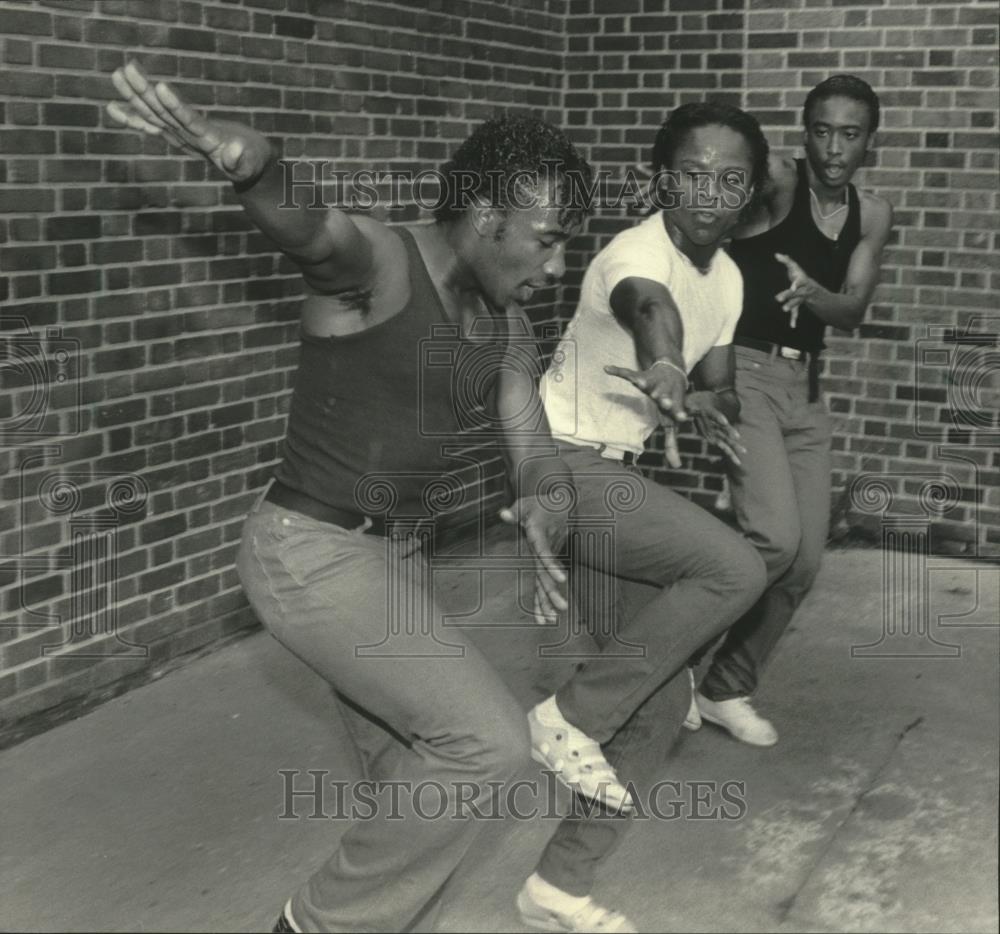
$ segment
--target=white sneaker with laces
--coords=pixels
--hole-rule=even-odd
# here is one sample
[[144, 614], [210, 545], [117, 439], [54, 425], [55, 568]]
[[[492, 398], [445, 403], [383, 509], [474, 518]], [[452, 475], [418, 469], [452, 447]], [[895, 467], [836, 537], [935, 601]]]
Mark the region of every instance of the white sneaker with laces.
[[766, 747], [774, 745], [778, 739], [777, 732], [771, 723], [754, 710], [748, 697], [744, 696], [722, 701], [711, 701], [699, 692], [695, 697], [702, 718], [727, 730], [737, 739], [751, 745]]
[[614, 770], [605, 758], [598, 743], [564, 719], [553, 696], [533, 707], [528, 716], [533, 759], [554, 772], [558, 780], [573, 791], [613, 809], [628, 813], [635, 808], [627, 789], [620, 783]]
[[696, 697], [696, 689], [694, 673], [693, 669], [687, 668], [691, 689], [691, 699], [688, 712], [682, 725], [687, 729], [693, 731], [700, 729], [702, 725], [702, 718], [699, 709]]
[[517, 904], [523, 923], [542, 930], [580, 934], [638, 934], [638, 930], [625, 915], [597, 904], [589, 896], [579, 897], [570, 895], [533, 873], [526, 881], [517, 897]]

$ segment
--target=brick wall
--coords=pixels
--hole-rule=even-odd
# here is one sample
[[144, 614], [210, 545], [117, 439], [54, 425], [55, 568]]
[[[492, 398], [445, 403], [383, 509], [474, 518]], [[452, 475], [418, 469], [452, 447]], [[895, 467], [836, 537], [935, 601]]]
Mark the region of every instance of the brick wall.
[[[859, 475], [890, 474], [889, 498], [903, 510], [933, 500], [944, 536], [984, 555], [1000, 551], [997, 434], [982, 369], [988, 350], [952, 342], [976, 366], [953, 367], [939, 354], [916, 368], [915, 344], [935, 324], [961, 328], [990, 309], [995, 270], [996, 3], [955, 4], [810, 2], [808, 6], [740, 0], [522, 0], [518, 2], [361, 3], [344, 0], [157, 0], [63, 0], [0, 6], [3, 176], [0, 180], [2, 297], [0, 428], [0, 739], [16, 737], [41, 715], [55, 719], [176, 663], [177, 658], [253, 625], [231, 566], [242, 517], [276, 460], [296, 353], [297, 280], [244, 220], [229, 192], [196, 161], [168, 155], [165, 146], [109, 126], [100, 106], [111, 94], [108, 73], [133, 54], [214, 114], [239, 118], [286, 142], [285, 154], [334, 159], [338, 168], [423, 169], [441, 162], [476, 122], [498, 109], [523, 108], [566, 126], [599, 168], [616, 177], [647, 162], [653, 133], [670, 107], [711, 94], [744, 104], [761, 116], [776, 145], [795, 145], [796, 110], [807, 87], [841, 67], [871, 77], [888, 108], [879, 162], [864, 179], [896, 203], [899, 231], [872, 314], [860, 339], [833, 339], [827, 387], [841, 426], [837, 441], [838, 502], [844, 522], [864, 529], [882, 521], [870, 498], [843, 494]], [[564, 320], [571, 312], [586, 259], [637, 214], [625, 206], [603, 207], [576, 246], [566, 286], [535, 313], [539, 322]], [[696, 438], [684, 438], [685, 471], [657, 474], [710, 506], [721, 480]], [[389, 214], [389, 220], [413, 219], [413, 206]]]
[[[589, 223], [585, 235], [574, 241], [573, 259], [559, 313], [572, 316], [580, 281], [589, 259], [618, 232], [643, 218], [648, 208], [623, 181], [628, 177], [649, 178], [653, 138], [669, 111], [683, 103], [713, 98], [741, 106], [742, 98], [746, 13], [744, 0], [569, 0], [566, 69], [566, 126], [572, 138], [588, 153], [596, 170], [611, 179], [604, 202]], [[698, 437], [683, 431], [679, 441], [685, 469], [675, 471], [664, 468], [662, 437], [654, 434], [641, 461], [648, 473], [682, 491], [706, 507], [713, 507], [723, 479]]]
[[[647, 161], [654, 133], [670, 107], [709, 96], [737, 103], [758, 116], [776, 152], [801, 155], [801, 106], [808, 89], [833, 73], [852, 72], [868, 80], [880, 94], [885, 116], [876, 157], [856, 181], [886, 196], [896, 208], [896, 232], [886, 256], [883, 279], [865, 323], [854, 337], [835, 333], [829, 341], [824, 388], [836, 422], [833, 513], [837, 535], [855, 533], [877, 540], [898, 519], [926, 518], [931, 550], [1000, 557], [1000, 315], [992, 311], [999, 282], [997, 250], [997, 3], [938, 3], [828, 0], [569, 0], [566, 115], [573, 137], [588, 147], [596, 164], [614, 174]], [[649, 472], [713, 509], [722, 482], [718, 459], [690, 431], [681, 435], [684, 470], [663, 469], [661, 439], [655, 435], [643, 460]], [[582, 237], [561, 314], [571, 316], [578, 282], [588, 257], [637, 215], [604, 209]]]
[[828, 342], [825, 387], [836, 424], [834, 444], [836, 512], [842, 526], [876, 535], [901, 520], [925, 519], [932, 530], [931, 550], [1000, 557], [1000, 317], [995, 310], [1000, 277], [996, 215], [998, 204], [998, 3], [955, 3], [753, 0], [747, 18], [745, 104], [759, 115], [775, 150], [801, 155], [801, 107], [806, 91], [831, 73], [851, 72], [865, 79], [877, 90], [885, 113], [875, 156], [857, 182], [885, 196], [895, 207], [896, 231], [887, 252], [883, 277], [866, 320], [855, 336], [835, 335]]
[[337, 0], [248, 0], [239, 4], [178, 0], [62, 0], [0, 6], [3, 47], [0, 206], [4, 215], [0, 251], [3, 272], [0, 537], [0, 737], [17, 735], [23, 719], [44, 710], [54, 717], [162, 669], [180, 656], [253, 624], [232, 566], [241, 520], [276, 460], [296, 355], [297, 277], [250, 228], [229, 191], [199, 161], [169, 154], [165, 145], [113, 127], [101, 107], [114, 94], [108, 73], [134, 55], [154, 74], [174, 82], [194, 103], [285, 140], [285, 154], [330, 157], [342, 168], [423, 169], [441, 162], [474, 124], [502, 108], [522, 108], [561, 121], [563, 22], [562, 1], [390, 3]]

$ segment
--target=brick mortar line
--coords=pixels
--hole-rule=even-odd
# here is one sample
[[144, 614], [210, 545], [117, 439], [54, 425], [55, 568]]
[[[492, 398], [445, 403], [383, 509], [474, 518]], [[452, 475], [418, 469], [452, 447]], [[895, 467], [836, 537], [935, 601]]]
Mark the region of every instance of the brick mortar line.
[[[377, 75], [384, 77], [423, 77], [419, 71], [390, 71], [373, 67], [324, 62], [296, 62], [283, 58], [254, 57], [243, 53], [215, 51], [211, 53], [218, 61], [246, 63], [250, 65], [277, 65], [283, 68], [301, 68], [325, 72]], [[101, 51], [120, 51], [127, 61], [131, 58], [141, 58], [143, 52], [152, 56], [170, 55], [203, 62], [207, 53], [196, 53], [167, 46], [121, 45], [96, 42], [60, 40], [50, 36], [14, 36], [6, 38], [18, 38], [22, 41], [31, 41], [33, 45], [64, 46], [68, 48], [84, 47]], [[256, 86], [290, 92], [306, 90], [327, 91], [331, 93], [372, 93], [352, 89], [324, 88], [307, 85], [278, 85], [255, 81], [240, 82], [229, 79], [214, 79], [183, 76], [151, 76], [154, 82], [163, 81], [180, 85], [247, 87]], [[344, 43], [336, 47], [411, 58], [433, 62], [446, 62], [450, 64], [463, 64], [455, 56], [421, 51], [377, 48], [356, 43]], [[43, 66], [32, 63], [33, 75], [61, 75], [98, 77], [107, 74], [110, 83], [110, 72], [96, 68]], [[509, 68], [565, 75], [565, 70], [525, 64], [486, 61], [477, 63], [492, 68]], [[558, 56], [562, 53], [492, 40], [489, 48], [512, 49], [538, 56]], [[287, 40], [291, 37], [266, 36], [247, 32], [231, 33], [239, 37]], [[469, 82], [464, 76], [426, 76], [425, 80]], [[324, 48], [336, 41], [331, 39], [294, 40]], [[479, 41], [456, 35], [451, 41], [466, 42], [474, 45]], [[190, 27], [184, 27], [209, 33], [217, 31], [208, 27]], [[533, 84], [514, 84], [515, 87], [536, 88]], [[420, 37], [420, 33], [408, 33]], [[78, 101], [87, 98], [72, 98]], [[130, 20], [115, 21], [126, 23]]]
[[[6, 0], [5, 8], [17, 12], [46, 13], [56, 18], [72, 21], [129, 23], [140, 21], [161, 25], [165, 28], [179, 28], [239, 35], [251, 35], [257, 38], [273, 38], [303, 43], [332, 41], [333, 40], [259, 33], [225, 27], [211, 26], [204, 22], [195, 24], [177, 20], [166, 20], [134, 14], [100, 15], [100, 0], [95, 0], [94, 15], [81, 11], [61, 12], [59, 8], [27, 4], [22, 0]], [[336, 19], [331, 16], [318, 16], [312, 13], [297, 13], [286, 10], [274, 11], [262, 8], [237, 6], [200, 2], [201, 9], [225, 12], [240, 10], [255, 15], [328, 22], [377, 30], [383, 25], [355, 19]], [[428, 15], [435, 17], [531, 31], [534, 27], [529, 24], [506, 23], [478, 16], [461, 16], [430, 11]], [[376, 7], [414, 13], [412, 6], [387, 0], [377, 0]], [[527, 14], [553, 20], [563, 20], [566, 15], [530, 10]], [[394, 27], [397, 31], [420, 36], [419, 28]], [[416, 15], [426, 12], [421, 10]]]

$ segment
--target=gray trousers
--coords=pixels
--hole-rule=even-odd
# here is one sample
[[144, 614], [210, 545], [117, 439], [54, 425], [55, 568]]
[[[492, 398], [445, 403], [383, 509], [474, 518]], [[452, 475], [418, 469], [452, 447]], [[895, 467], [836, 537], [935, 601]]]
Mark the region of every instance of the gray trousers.
[[[478, 649], [458, 629], [447, 633], [448, 648], [428, 636], [424, 624], [441, 618], [429, 589], [422, 552], [391, 547], [388, 539], [339, 528], [262, 501], [245, 522], [237, 568], [250, 603], [266, 628], [285, 646], [348, 698], [390, 729], [403, 742], [392, 742], [379, 763], [379, 779], [384, 782], [371, 816], [350, 823], [335, 852], [292, 898], [291, 913], [298, 926], [309, 932], [399, 931], [410, 925], [452, 873], [483, 824], [464, 815], [474, 808], [487, 814], [494, 810], [495, 785], [509, 782], [529, 761], [530, 745], [525, 711]], [[423, 805], [415, 790], [420, 786], [432, 793]], [[414, 794], [394, 792], [392, 785], [414, 789]], [[439, 819], [426, 818], [443, 805]]]
[[[338, 528], [261, 501], [246, 521], [238, 561], [241, 582], [259, 618], [278, 640], [399, 739], [377, 762], [380, 782], [434, 785], [446, 799], [444, 818], [428, 820], [405, 794], [348, 827], [333, 854], [292, 898], [292, 918], [307, 931], [401, 931], [417, 917], [454, 870], [479, 830], [480, 820], [446, 815], [494, 811], [493, 797], [528, 761], [529, 743], [525, 712], [490, 664], [458, 628], [449, 628], [445, 645], [429, 635], [440, 618], [422, 553], [384, 538]], [[612, 620], [603, 611], [592, 621], [602, 648], [556, 694], [565, 717], [605, 745], [623, 780], [641, 782], [661, 760], [683, 704], [677, 689], [663, 690], [698, 645], [728, 628], [755, 600], [764, 586], [764, 566], [754, 549], [705, 510], [586, 448], [564, 451], [577, 488], [570, 553], [574, 565], [647, 585], [649, 598]], [[618, 841], [628, 822], [594, 818], [561, 822], [541, 861], [540, 872], [551, 882], [575, 893], [589, 892], [598, 863]], [[677, 709], [670, 715], [659, 705], [669, 701]]]
[[[761, 559], [740, 535], [683, 496], [584, 449], [559, 451], [573, 473], [578, 496], [576, 513], [577, 545], [573, 557], [574, 612], [585, 621], [602, 654], [587, 661], [555, 695], [564, 717], [601, 743], [604, 754], [623, 782], [631, 783], [642, 797], [657, 776], [687, 712], [691, 697], [685, 662], [695, 648], [720, 634], [756, 601], [765, 582]], [[592, 890], [601, 863], [617, 847], [632, 822], [629, 816], [569, 816], [559, 824], [536, 869], [545, 880], [572, 894], [585, 895]], [[615, 548], [595, 547], [610, 525]], [[627, 646], [640, 646], [642, 655], [629, 655]], [[612, 621], [606, 618], [609, 601], [615, 605]]]
[[759, 550], [767, 569], [768, 586], [761, 599], [729, 630], [699, 688], [709, 699], [719, 701], [754, 693], [771, 652], [816, 578], [828, 536], [831, 492], [830, 419], [822, 402], [809, 402], [807, 364], [757, 350], [736, 346], [737, 388], [742, 406], [739, 428], [746, 451], [740, 467], [730, 467], [730, 478], [733, 503], [739, 524], [748, 540]]
[[[706, 641], [724, 632], [754, 604], [764, 587], [764, 569], [759, 556], [743, 537], [687, 498], [587, 448], [573, 448], [561, 445], [560, 455], [572, 471], [577, 494], [571, 552], [574, 568], [589, 567], [621, 579], [651, 585], [656, 591], [625, 620], [594, 620], [604, 631], [592, 634], [607, 643], [599, 656], [589, 659], [555, 695], [565, 719], [599, 742], [608, 743], [647, 699], [682, 669], [689, 658]], [[635, 655], [621, 651], [621, 644], [640, 647]]]

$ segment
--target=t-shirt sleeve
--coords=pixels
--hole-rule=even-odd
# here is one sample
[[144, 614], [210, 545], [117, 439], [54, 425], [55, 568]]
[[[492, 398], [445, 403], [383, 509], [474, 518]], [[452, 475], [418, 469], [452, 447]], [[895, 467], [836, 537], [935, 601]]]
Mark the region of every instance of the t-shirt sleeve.
[[649, 279], [660, 283], [669, 289], [672, 270], [672, 262], [668, 251], [648, 237], [641, 226], [620, 235], [607, 246], [602, 257], [601, 273], [605, 292], [609, 299], [614, 288], [625, 279], [632, 277]]
[[723, 281], [723, 298], [722, 305], [724, 316], [723, 326], [715, 346], [725, 346], [732, 343], [736, 326], [742, 313], [743, 297], [743, 279], [738, 267], [730, 260], [726, 268], [726, 274]]

